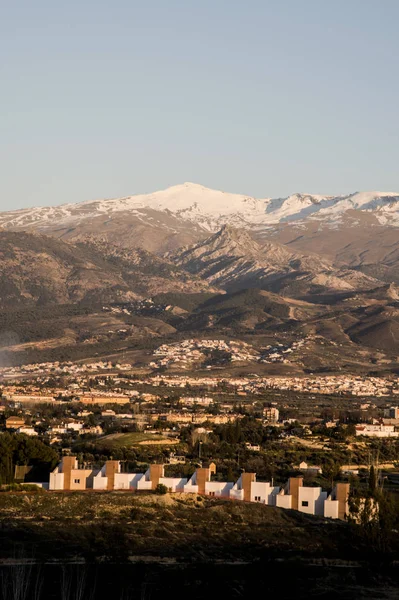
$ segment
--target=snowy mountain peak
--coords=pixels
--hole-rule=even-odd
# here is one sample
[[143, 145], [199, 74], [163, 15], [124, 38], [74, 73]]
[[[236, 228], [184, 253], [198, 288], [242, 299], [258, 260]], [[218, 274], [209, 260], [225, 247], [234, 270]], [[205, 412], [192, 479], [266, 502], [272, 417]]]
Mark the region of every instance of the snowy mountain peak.
[[296, 193], [285, 198], [272, 199], [268, 198], [259, 199], [241, 194], [234, 194], [213, 189], [191, 182], [186, 182], [154, 193], [119, 198], [13, 211], [0, 214], [0, 226], [9, 229], [37, 229], [43, 232], [50, 232], [56, 228], [60, 230], [78, 227], [84, 223], [91, 223], [95, 220], [110, 220], [123, 218], [124, 222], [135, 218], [147, 223], [154, 219], [160, 224], [173, 216], [174, 223], [189, 224], [210, 232], [218, 231], [226, 223], [238, 228], [257, 229], [284, 222], [303, 222], [309, 220], [320, 221], [338, 226], [349, 212], [353, 217], [353, 210], [372, 215], [375, 223], [394, 226], [399, 226], [399, 193], [387, 192], [358, 192], [349, 195], [335, 196], [316, 195], [307, 193]]

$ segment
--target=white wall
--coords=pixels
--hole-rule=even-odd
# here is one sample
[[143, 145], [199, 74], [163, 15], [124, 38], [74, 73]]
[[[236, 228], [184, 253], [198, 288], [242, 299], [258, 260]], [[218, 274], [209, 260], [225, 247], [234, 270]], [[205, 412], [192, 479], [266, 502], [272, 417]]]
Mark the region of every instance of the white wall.
[[78, 431], [82, 429], [83, 429], [84, 425], [83, 423], [68, 423], [67, 425], [67, 429], [71, 430]]
[[137, 480], [136, 489], [139, 490], [151, 490], [152, 488], [152, 482], [148, 480], [147, 481], [144, 475], [142, 475], [144, 476]]
[[60, 473], [57, 466], [57, 469], [51, 473], [50, 474], [49, 485], [49, 489], [52, 490], [63, 490], [64, 488], [64, 473]]
[[[251, 483], [251, 501], [254, 502], [256, 501], [264, 504], [271, 505], [275, 505], [275, 498], [279, 491], [280, 487], [272, 487], [269, 482], [255, 482], [257, 481]], [[261, 497], [260, 501], [255, 499], [255, 497]]]
[[327, 492], [325, 492], [321, 491], [319, 498], [316, 500], [315, 507], [315, 514], [319, 516], [324, 516], [324, 505], [328, 495]]
[[131, 482], [133, 478], [133, 474], [129, 473], [115, 473], [114, 478], [114, 489], [125, 489], [127, 490], [131, 488]]
[[276, 506], [282, 508], [287, 509], [291, 509], [292, 503], [292, 496], [288, 494], [278, 494], [276, 497]]
[[276, 500], [278, 493], [279, 495], [280, 487], [278, 486], [276, 486], [272, 488], [272, 492], [270, 496], [269, 497], [269, 505], [275, 506], [276, 504]]
[[205, 494], [211, 494], [220, 497], [229, 497], [230, 491], [234, 485], [232, 482], [222, 482], [210, 481], [205, 483]]
[[100, 473], [94, 477], [93, 480], [93, 489], [98, 490], [107, 490], [108, 478], [100, 475]]
[[184, 491], [184, 487], [187, 483], [187, 478], [180, 478], [164, 477], [159, 479], [159, 483], [165, 485], [168, 489], [169, 490], [173, 492], [182, 492]]
[[[317, 514], [321, 516], [324, 514], [324, 502], [327, 497], [327, 493], [322, 491], [321, 487], [299, 487], [298, 502], [298, 511], [308, 514]], [[308, 503], [308, 507], [303, 505], [304, 501]]]
[[230, 498], [243, 501], [244, 497], [244, 490], [242, 489], [237, 489], [237, 484], [230, 489], [229, 496]]
[[130, 487], [135, 490], [138, 489], [138, 483], [143, 480], [144, 480], [144, 474], [140, 473], [134, 473], [136, 474], [131, 474]]
[[196, 485], [194, 481], [194, 477], [192, 477], [184, 486], [184, 490], [183, 488], [184, 493], [193, 493], [198, 494], [198, 485]]
[[338, 519], [339, 503], [337, 500], [333, 500], [329, 496], [324, 502], [324, 517], [329, 518]]

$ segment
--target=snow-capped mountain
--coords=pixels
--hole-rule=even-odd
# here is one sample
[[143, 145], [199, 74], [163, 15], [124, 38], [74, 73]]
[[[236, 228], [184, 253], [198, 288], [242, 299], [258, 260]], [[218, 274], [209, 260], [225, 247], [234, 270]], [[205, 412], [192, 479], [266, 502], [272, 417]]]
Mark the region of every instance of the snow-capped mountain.
[[[338, 197], [306, 194], [294, 194], [286, 198], [273, 199], [269, 198], [260, 199], [214, 190], [192, 183], [183, 183], [155, 193], [108, 200], [88, 201], [76, 204], [66, 204], [61, 206], [33, 208], [0, 213], [0, 226], [11, 229], [20, 229], [33, 228], [43, 231], [77, 226], [85, 222], [103, 218], [112, 219], [124, 214], [145, 222], [160, 218], [160, 213], [180, 222], [185, 221], [208, 231], [216, 231], [226, 223], [234, 226], [255, 228], [285, 222], [294, 222], [308, 220], [320, 220], [334, 224], [341, 222], [350, 210], [354, 219], [353, 210], [373, 215], [376, 224], [399, 226], [399, 193], [363, 192]], [[147, 211], [155, 211], [152, 215]]]

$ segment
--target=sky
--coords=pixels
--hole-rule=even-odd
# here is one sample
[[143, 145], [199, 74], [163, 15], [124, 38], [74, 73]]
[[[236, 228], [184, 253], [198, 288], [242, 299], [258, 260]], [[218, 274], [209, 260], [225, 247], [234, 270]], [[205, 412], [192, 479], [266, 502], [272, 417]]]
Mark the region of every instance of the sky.
[[398, 0], [147, 0], [69, 0], [65, 2], [20, 0], [2, 4], [0, 24], [0, 210], [122, 196], [153, 191], [189, 181], [217, 189], [260, 197], [280, 197], [295, 193], [345, 194], [361, 190], [399, 191], [399, 76]]

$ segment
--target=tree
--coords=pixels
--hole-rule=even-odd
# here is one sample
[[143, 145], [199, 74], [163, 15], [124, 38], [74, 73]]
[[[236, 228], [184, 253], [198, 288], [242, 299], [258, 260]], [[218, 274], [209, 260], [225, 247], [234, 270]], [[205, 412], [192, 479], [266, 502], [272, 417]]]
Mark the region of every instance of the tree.
[[327, 480], [331, 483], [331, 487], [333, 487], [333, 482], [339, 478], [340, 477], [341, 467], [339, 463], [335, 461], [330, 461], [323, 465], [322, 473], [326, 480]]
[[371, 495], [375, 494], [377, 487], [377, 474], [374, 466], [373, 465], [370, 467], [369, 480], [369, 491]]
[[155, 493], [159, 495], [163, 495], [167, 494], [168, 490], [168, 488], [163, 484], [159, 483], [156, 487], [155, 489]]
[[35, 466], [37, 470], [44, 474], [49, 472], [55, 466], [58, 461], [58, 455], [53, 448], [34, 438], [31, 438], [23, 434], [11, 434], [7, 432], [0, 435], [0, 483], [12, 483], [14, 479], [14, 473], [15, 465], [28, 465]]

